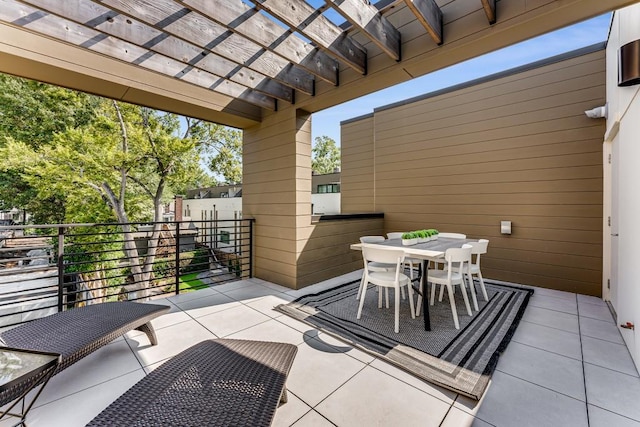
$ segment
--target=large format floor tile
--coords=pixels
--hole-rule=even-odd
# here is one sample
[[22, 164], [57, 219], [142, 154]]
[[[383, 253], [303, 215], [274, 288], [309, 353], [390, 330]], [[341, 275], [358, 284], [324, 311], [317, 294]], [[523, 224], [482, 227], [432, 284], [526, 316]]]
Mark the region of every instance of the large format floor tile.
[[253, 340], [284, 342], [292, 344], [296, 346], [304, 342], [304, 337], [301, 332], [282, 323], [277, 321], [276, 319], [272, 319], [240, 331], [230, 335], [226, 338]]
[[588, 403], [593, 405], [634, 420], [640, 422], [640, 405], [638, 404], [640, 395], [640, 378], [590, 364], [585, 364], [585, 378]]
[[575, 299], [575, 294], [573, 299], [559, 298], [543, 295], [535, 294], [530, 298], [529, 303], [531, 306], [548, 309], [570, 314], [577, 314], [577, 303]]
[[84, 426], [133, 385], [144, 377], [144, 370], [140, 369], [106, 382], [98, 384], [80, 393], [70, 394], [52, 402], [35, 408], [30, 412], [27, 418], [29, 427], [80, 427]]
[[624, 344], [624, 342], [616, 324], [611, 322], [601, 320], [587, 317], [580, 316], [580, 331], [583, 336], [585, 336], [602, 340], [608, 341], [619, 344]]
[[577, 334], [581, 333], [580, 332], [578, 321], [578, 315], [566, 313], [550, 309], [533, 306], [528, 306], [522, 319], [524, 321], [553, 328], [558, 329]]
[[583, 427], [588, 425], [586, 406], [584, 402], [572, 398], [551, 390], [497, 371], [493, 375], [491, 384], [477, 414], [478, 418], [491, 424], [498, 426], [538, 427], [543, 426]]
[[330, 395], [357, 373], [364, 368], [365, 364], [343, 353], [335, 352], [329, 345], [324, 352], [319, 346], [312, 347], [305, 342], [298, 346], [298, 351], [287, 382], [287, 387], [307, 404], [313, 407]]
[[512, 339], [512, 341], [531, 346], [536, 348], [579, 360], [582, 358], [580, 339], [579, 335], [553, 328], [522, 321], [519, 325]]
[[159, 344], [155, 346], [149, 344], [147, 338], [144, 334], [131, 338], [127, 336], [127, 341], [132, 348], [136, 356], [142, 365], [145, 366], [158, 362], [173, 356], [197, 343], [207, 339], [217, 338], [211, 332], [195, 321], [190, 321], [167, 327], [156, 331]]
[[587, 304], [580, 304], [579, 309], [579, 315], [582, 317], [587, 317], [601, 320], [609, 322], [614, 323], [613, 317], [609, 309], [606, 305], [601, 305], [591, 304], [585, 303]]
[[611, 412], [592, 405], [588, 405], [589, 419], [589, 427], [640, 427], [640, 421], [636, 421]]
[[315, 409], [337, 426], [387, 426], [392, 427], [399, 426], [408, 427], [412, 426], [433, 427], [439, 426], [448, 411], [450, 404], [442, 401], [376, 369], [366, 367], [319, 404]]
[[577, 360], [515, 342], [511, 342], [499, 361], [497, 370], [532, 383], [566, 395], [585, 402], [585, 393], [582, 361]]
[[111, 343], [99, 349], [52, 378], [43, 391], [36, 403], [41, 405], [59, 398], [60, 395], [68, 395], [76, 393], [96, 385], [141, 369], [141, 364], [132, 352], [127, 342], [122, 339]]
[[639, 376], [628, 349], [625, 345], [610, 342], [583, 336], [582, 341], [584, 362], [627, 374], [630, 375]]
[[269, 317], [251, 308], [242, 304], [228, 309], [204, 316], [198, 318], [197, 321], [218, 337], [226, 337], [269, 320]]

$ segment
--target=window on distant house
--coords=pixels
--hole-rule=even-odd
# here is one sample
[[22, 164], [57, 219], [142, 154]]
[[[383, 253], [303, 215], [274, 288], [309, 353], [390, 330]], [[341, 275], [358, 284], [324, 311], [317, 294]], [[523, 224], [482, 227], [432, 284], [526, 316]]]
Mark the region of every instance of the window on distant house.
[[335, 183], [333, 184], [319, 184], [317, 188], [317, 192], [320, 193], [340, 193], [340, 184]]
[[221, 192], [220, 197], [223, 198], [228, 198], [229, 196], [228, 192]]
[[220, 242], [222, 243], [229, 244], [230, 242], [230, 232], [226, 231], [220, 231]]

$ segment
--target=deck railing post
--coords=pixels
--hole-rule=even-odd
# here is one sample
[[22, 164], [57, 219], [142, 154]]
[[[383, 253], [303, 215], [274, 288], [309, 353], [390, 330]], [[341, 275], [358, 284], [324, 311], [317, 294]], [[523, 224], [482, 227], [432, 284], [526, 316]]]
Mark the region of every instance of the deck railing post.
[[175, 224], [175, 283], [176, 290], [175, 292], [177, 296], [180, 292], [180, 276], [179, 272], [180, 268], [180, 223], [176, 221]]
[[249, 219], [249, 277], [253, 279], [253, 257], [254, 253], [253, 242], [253, 219]]
[[57, 259], [58, 281], [58, 293], [57, 304], [58, 312], [61, 312], [63, 310], [64, 288], [64, 234], [64, 227], [58, 225], [58, 238]]

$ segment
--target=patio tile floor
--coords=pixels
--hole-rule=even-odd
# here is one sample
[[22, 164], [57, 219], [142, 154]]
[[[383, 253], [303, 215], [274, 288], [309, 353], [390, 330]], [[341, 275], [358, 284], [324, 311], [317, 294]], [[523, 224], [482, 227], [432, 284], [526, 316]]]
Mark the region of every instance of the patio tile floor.
[[[278, 409], [274, 422], [276, 427], [349, 426], [492, 426], [640, 426], [640, 379], [606, 304], [597, 298], [538, 288], [511, 342], [502, 356], [485, 395], [478, 402], [420, 380], [403, 371], [311, 327], [272, 310], [274, 306], [308, 292], [320, 290], [361, 277], [357, 271], [304, 289], [295, 291], [258, 279], [243, 280], [157, 301], [172, 306], [171, 312], [153, 321], [159, 340], [159, 346], [150, 346], [144, 334], [134, 331], [104, 347], [52, 379], [27, 419], [29, 427], [66, 427], [83, 426], [127, 389], [162, 362], [191, 345], [205, 339], [220, 337], [282, 341], [296, 344], [299, 349], [287, 383], [289, 402]], [[12, 425], [12, 420], [6, 420], [0, 426]]]

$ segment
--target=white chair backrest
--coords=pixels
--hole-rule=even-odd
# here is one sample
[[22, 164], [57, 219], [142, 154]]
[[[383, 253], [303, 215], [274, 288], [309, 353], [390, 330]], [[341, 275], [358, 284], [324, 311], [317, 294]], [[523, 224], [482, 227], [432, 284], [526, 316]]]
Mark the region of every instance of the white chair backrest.
[[468, 242], [467, 244], [471, 246], [472, 248], [472, 254], [476, 255], [483, 254], [487, 253], [487, 250], [489, 241], [485, 239], [482, 239], [477, 242]]
[[450, 233], [444, 232], [446, 233], [439, 232], [438, 235], [439, 237], [457, 239], [466, 239], [466, 235], [465, 234], [457, 233]]
[[455, 263], [466, 262], [470, 261], [471, 255], [472, 245], [465, 244], [460, 248], [450, 248], [445, 251], [445, 258], [447, 262]]
[[385, 241], [385, 237], [383, 236], [364, 236], [360, 237], [360, 242], [363, 243], [377, 243]]
[[402, 232], [390, 232], [392, 233], [387, 233], [387, 238], [390, 239], [401, 239], [403, 234], [405, 234]]
[[390, 248], [373, 247], [365, 243], [362, 246], [362, 252], [365, 263], [372, 262], [400, 265], [404, 260], [405, 254], [403, 250], [390, 247]]

